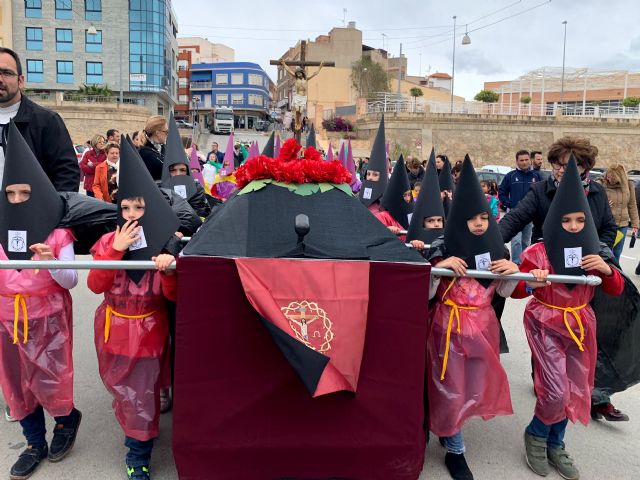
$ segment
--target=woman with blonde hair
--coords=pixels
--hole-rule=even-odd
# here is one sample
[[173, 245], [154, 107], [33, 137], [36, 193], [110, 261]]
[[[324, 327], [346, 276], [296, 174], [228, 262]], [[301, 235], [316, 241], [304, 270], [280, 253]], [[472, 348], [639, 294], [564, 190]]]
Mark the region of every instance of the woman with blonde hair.
[[96, 166], [105, 161], [106, 157], [106, 153], [104, 151], [105, 143], [105, 137], [100, 134], [95, 134], [90, 141], [90, 147], [84, 154], [80, 163], [80, 168], [84, 175], [84, 179], [83, 186], [88, 196], [94, 196], [93, 187]]
[[156, 115], [149, 118], [146, 123], [145, 127], [141, 133], [145, 141], [139, 152], [149, 172], [154, 180], [160, 180], [162, 175], [162, 169], [164, 161], [165, 147], [168, 134], [168, 123], [166, 118], [160, 115]]
[[615, 164], [606, 170], [605, 174], [602, 179], [602, 183], [605, 188], [611, 210], [618, 229], [613, 249], [614, 256], [618, 262], [622, 253], [629, 224], [631, 225], [634, 235], [638, 233], [639, 217], [635, 193], [635, 184], [628, 177], [624, 166], [620, 164]]

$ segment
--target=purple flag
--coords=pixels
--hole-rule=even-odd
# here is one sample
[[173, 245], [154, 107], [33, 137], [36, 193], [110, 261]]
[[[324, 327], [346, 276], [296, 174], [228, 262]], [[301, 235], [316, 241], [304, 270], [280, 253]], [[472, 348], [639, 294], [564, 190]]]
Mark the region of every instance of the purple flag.
[[253, 141], [255, 142], [252, 142], [249, 150], [248, 155], [246, 160], [259, 156], [260, 154], [257, 141]]
[[342, 164], [346, 169], [347, 167], [345, 151], [345, 145], [342, 139], [339, 148], [338, 159]]
[[189, 169], [190, 167], [191, 174], [196, 181], [200, 183], [200, 185], [204, 186], [204, 180], [200, 163], [199, 161], [197, 147], [192, 138], [192, 142], [190, 160]]

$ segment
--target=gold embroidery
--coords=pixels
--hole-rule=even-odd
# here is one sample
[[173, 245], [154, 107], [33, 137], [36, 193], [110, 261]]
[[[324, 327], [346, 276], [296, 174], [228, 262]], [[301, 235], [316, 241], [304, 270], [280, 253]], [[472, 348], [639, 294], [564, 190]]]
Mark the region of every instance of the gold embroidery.
[[286, 307], [281, 307], [281, 310], [286, 318], [297, 339], [313, 350], [323, 353], [331, 350], [331, 343], [334, 338], [334, 334], [332, 330], [333, 323], [328, 317], [325, 311], [319, 307], [317, 303], [303, 300], [298, 302], [292, 302]]

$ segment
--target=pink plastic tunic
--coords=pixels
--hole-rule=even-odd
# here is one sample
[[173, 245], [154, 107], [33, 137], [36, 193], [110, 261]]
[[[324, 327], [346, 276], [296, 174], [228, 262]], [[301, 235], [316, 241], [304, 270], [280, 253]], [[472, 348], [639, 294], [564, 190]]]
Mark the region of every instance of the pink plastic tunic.
[[[91, 270], [88, 282], [91, 289], [97, 293], [104, 293], [105, 299], [96, 311], [94, 322], [94, 338], [98, 359], [100, 377], [113, 398], [113, 406], [117, 420], [127, 436], [143, 441], [159, 436], [160, 389], [170, 386], [169, 352], [168, 345], [169, 338], [167, 313], [161, 275], [154, 271], [146, 272], [138, 285], [123, 270], [113, 271]], [[113, 232], [102, 237], [91, 250], [95, 259], [111, 259]], [[104, 330], [109, 308], [110, 328]]]
[[[535, 415], [548, 425], [559, 422], [567, 417], [573, 422], [579, 421], [585, 425], [589, 422], [591, 401], [597, 352], [595, 321], [595, 315], [589, 303], [594, 295], [594, 286], [578, 285], [571, 289], [563, 284], [555, 283], [550, 286], [533, 290], [533, 297], [527, 304], [524, 314], [524, 326], [534, 361], [534, 382], [537, 399], [535, 410]], [[546, 254], [543, 243], [538, 243], [525, 250], [522, 254], [522, 271], [529, 271], [533, 269], [547, 269], [553, 274], [553, 269]], [[583, 307], [578, 309], [574, 313], [547, 306], [540, 302], [557, 307], [568, 308]], [[582, 325], [583, 335], [581, 334], [578, 316]]]
[[[0, 381], [5, 399], [13, 417], [20, 420], [30, 414], [40, 405], [52, 416], [67, 416], [73, 408], [72, 303], [69, 291], [61, 287], [52, 277], [48, 270], [25, 269], [20, 271], [14, 270], [0, 270]], [[61, 249], [74, 241], [71, 230], [55, 229], [44, 242], [52, 248], [54, 256], [58, 257]], [[8, 260], [4, 250], [0, 245], [0, 259]]]
[[[499, 415], [509, 415], [513, 413], [507, 376], [499, 360], [499, 324], [491, 304], [491, 299], [498, 283], [494, 281], [486, 289], [474, 279], [462, 277], [456, 279], [450, 289], [452, 279], [442, 278], [437, 291], [437, 301], [431, 315], [427, 347], [428, 361], [428, 370], [427, 374], [430, 430], [438, 436], [451, 436], [459, 431], [467, 419], [479, 416], [486, 420]], [[451, 322], [448, 353], [447, 351], [447, 331]], [[446, 369], [442, 368], [447, 354]]]

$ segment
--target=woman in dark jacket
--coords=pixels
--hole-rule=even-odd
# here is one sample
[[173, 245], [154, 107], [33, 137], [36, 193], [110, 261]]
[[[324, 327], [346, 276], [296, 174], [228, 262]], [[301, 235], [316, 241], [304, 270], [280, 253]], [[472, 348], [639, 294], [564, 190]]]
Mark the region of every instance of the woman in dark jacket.
[[144, 162], [153, 179], [157, 181], [161, 179], [162, 175], [162, 168], [164, 160], [165, 146], [168, 133], [168, 122], [162, 115], [153, 116], [148, 119], [144, 129], [139, 135], [143, 135], [146, 140], [143, 146], [138, 150]]

